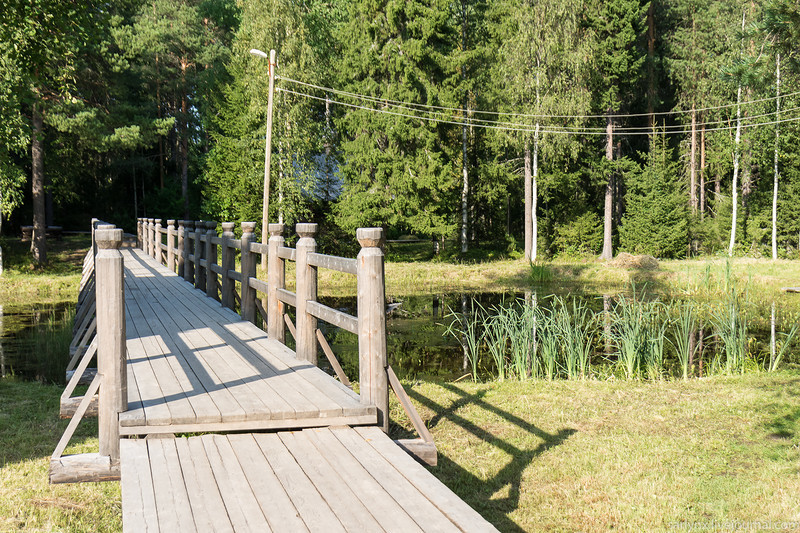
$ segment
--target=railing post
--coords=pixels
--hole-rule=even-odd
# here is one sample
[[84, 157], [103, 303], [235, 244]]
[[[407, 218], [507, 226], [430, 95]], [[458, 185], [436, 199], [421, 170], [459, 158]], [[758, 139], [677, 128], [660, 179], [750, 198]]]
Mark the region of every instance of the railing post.
[[218, 278], [217, 273], [213, 271], [212, 266], [217, 264], [217, 245], [212, 242], [212, 238], [217, 236], [216, 230], [217, 222], [209, 220], [206, 224], [206, 238], [205, 249], [206, 267], [205, 271], [206, 275], [206, 292], [207, 296], [219, 301], [217, 288]]
[[96, 259], [96, 304], [97, 308], [98, 370], [102, 380], [99, 392], [99, 454], [109, 456], [112, 460], [119, 460], [119, 413], [127, 410], [126, 336], [125, 325], [123, 271], [123, 257], [119, 250], [122, 242], [122, 229], [99, 229], [95, 232], [98, 251]]
[[384, 256], [382, 248], [384, 236], [382, 228], [358, 228], [357, 238], [362, 248], [357, 257], [357, 297], [359, 341], [359, 375], [361, 404], [375, 404], [378, 412], [378, 425], [388, 433], [388, 393], [387, 360], [384, 263]]
[[142, 218], [137, 218], [137, 248], [143, 249], [143, 239], [142, 222]]
[[194, 275], [195, 273], [194, 282], [195, 288], [205, 290], [205, 273], [204, 269], [201, 265], [200, 261], [203, 257], [204, 247], [200, 236], [205, 233], [204, 228], [204, 221], [200, 220], [201, 221], [195, 221], [194, 242]]
[[278, 249], [284, 245], [284, 239], [282, 235], [284, 230], [284, 224], [269, 224], [268, 259], [268, 307], [267, 311], [268, 323], [267, 333], [269, 337], [284, 343], [285, 339], [285, 328], [283, 319], [284, 305], [278, 298], [276, 290], [285, 288], [285, 261], [278, 256]]
[[249, 285], [249, 278], [256, 276], [256, 267], [255, 258], [250, 249], [250, 244], [255, 241], [255, 236], [254, 231], [256, 222], [242, 222], [241, 255], [242, 280], [241, 285], [241, 316], [245, 321], [255, 322], [255, 299], [256, 291]]
[[171, 272], [175, 273], [175, 241], [174, 243], [176, 233], [175, 226], [176, 221], [173, 219], [167, 219], [167, 266]]
[[231, 246], [231, 242], [235, 237], [233, 232], [235, 225], [233, 222], [222, 222], [222, 227], [223, 231], [222, 236], [222, 251], [221, 264], [223, 272], [222, 277], [221, 302], [223, 306], [233, 310], [235, 307], [234, 291], [235, 285], [233, 279], [229, 277], [228, 272], [234, 269], [235, 265], [233, 248]]
[[143, 219], [144, 239], [144, 246], [143, 250], [146, 255], [151, 255], [151, 248], [150, 250], [151, 242], [151, 219], [147, 218]]
[[296, 245], [296, 347], [296, 354], [298, 359], [307, 361], [315, 365], [317, 364], [317, 343], [315, 335], [317, 320], [307, 312], [307, 301], [317, 301], [317, 268], [308, 264], [307, 255], [316, 251], [316, 244], [314, 236], [317, 232], [318, 225], [314, 223], [297, 223], [296, 229], [299, 239]]
[[155, 246], [156, 242], [155, 227], [155, 219], [149, 217], [148, 221], [148, 225], [149, 233], [148, 237], [149, 243], [149, 255], [155, 258]]
[[184, 277], [185, 259], [185, 235], [186, 229], [184, 220], [178, 220], [177, 243], [177, 273], [179, 277]]
[[162, 261], [162, 219], [155, 219], [154, 233], [155, 239], [154, 253], [154, 257], [160, 265]]
[[193, 227], [194, 229], [194, 222], [189, 220], [185, 221], [184, 248], [183, 254], [184, 262], [184, 270], [183, 274], [184, 280], [190, 283], [194, 283], [194, 262], [189, 259], [189, 256], [193, 254], [194, 250], [192, 244], [192, 240], [194, 237]]

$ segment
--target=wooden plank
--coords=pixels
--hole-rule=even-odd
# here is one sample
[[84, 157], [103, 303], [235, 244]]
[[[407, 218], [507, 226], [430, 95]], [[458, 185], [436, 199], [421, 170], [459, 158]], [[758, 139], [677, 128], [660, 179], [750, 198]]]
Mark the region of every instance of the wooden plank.
[[349, 487], [344, 479], [340, 477], [325, 457], [321, 456], [303, 432], [282, 432], [278, 434], [281, 441], [328, 504], [346, 530], [362, 532], [367, 531], [384, 531], [370, 511], [358, 498]]
[[337, 517], [298, 464], [283, 444], [277, 434], [256, 434], [253, 435], [263, 454], [267, 459], [272, 470], [300, 515], [310, 531], [341, 532], [346, 531]]
[[278, 257], [288, 260], [295, 261], [296, 259], [296, 250], [292, 248], [282, 246], [278, 248], [277, 253]]
[[250, 287], [256, 290], [265, 294], [268, 292], [268, 287], [267, 283], [257, 278], [250, 277], [249, 280]]
[[342, 368], [336, 356], [333, 352], [329, 344], [325, 338], [321, 330], [317, 329], [316, 334], [317, 339], [323, 351], [341, 383], [352, 389], [351, 383]]
[[377, 427], [360, 427], [355, 429], [363, 438], [367, 442], [399, 471], [443, 513], [454, 523], [465, 532], [474, 531], [496, 531], [496, 529], [479, 514], [456, 495], [440, 481], [396, 445]]
[[393, 370], [390, 365], [387, 369], [388, 378], [392, 388], [397, 396], [404, 410], [411, 420], [414, 427], [418, 434], [426, 443], [433, 443], [433, 438], [425, 424], [422, 420]]
[[121, 464], [121, 487], [122, 497], [123, 531], [131, 533], [150, 532], [160, 532], [156, 510], [155, 493], [153, 485], [146, 441], [139, 440], [122, 439], [120, 444]]
[[[177, 530], [191, 532], [199, 530], [195, 523], [183, 472], [181, 466], [174, 438], [164, 438], [160, 439], [150, 439], [146, 440], [154, 474], [157, 479], [166, 478], [169, 483], [172, 505], [168, 512], [177, 518], [179, 526]], [[154, 457], [163, 457], [163, 463], [154, 462]], [[158, 487], [158, 481], [154, 484]]]
[[380, 527], [388, 531], [406, 532], [417, 531], [422, 532], [426, 523], [416, 523], [409, 515], [380, 484], [342, 444], [328, 429], [309, 429], [303, 431], [302, 435], [315, 447], [315, 453], [320, 457], [327, 457], [330, 465], [340, 478], [353, 492], [370, 513], [379, 522]]
[[277, 289], [276, 293], [278, 300], [293, 307], [296, 307], [296, 293], [292, 292], [285, 289]]
[[317, 253], [310, 253], [308, 256], [308, 263], [311, 265], [320, 267], [345, 273], [355, 275], [357, 274], [357, 261], [354, 259], [328, 255]]
[[249, 487], [240, 466], [228, 447], [221, 441], [225, 439], [225, 436], [205, 435], [200, 438], [210, 465], [214, 474], [214, 478], [218, 486], [234, 530], [241, 531], [256, 531], [266, 528], [267, 523], [257, 503], [249, 490], [239, 490]]
[[250, 245], [251, 252], [266, 255], [268, 252], [268, 244], [264, 243], [256, 242], [252, 242]]
[[267, 461], [252, 434], [232, 434], [227, 437], [237, 456], [239, 463], [243, 468], [247, 481], [260, 505], [263, 513], [272, 529], [278, 531], [308, 531], [301, 517]]
[[193, 510], [198, 531], [233, 532], [233, 527], [228, 516], [222, 496], [205, 452], [201, 439], [197, 437], [176, 439], [176, 446]]
[[[359, 462], [362, 466], [402, 508], [406, 510], [416, 523], [424, 527], [426, 531], [437, 532], [450, 532], [459, 530], [451, 520], [441, 511], [390, 462], [373, 448], [365, 439], [352, 428], [332, 428], [330, 432]], [[386, 436], [381, 432], [382, 438], [388, 440]]]
[[120, 481], [120, 474], [119, 463], [111, 461], [111, 457], [95, 453], [68, 455], [50, 459], [49, 480], [50, 484], [94, 482]]
[[358, 320], [357, 318], [314, 301], [310, 301], [306, 302], [307, 312], [314, 316], [329, 323], [354, 334], [358, 334]]
[[[159, 444], [163, 439], [145, 440], [148, 451], [149, 467], [151, 472], [156, 508], [156, 514], [160, 528], [164, 533], [181, 531], [181, 523], [179, 517], [183, 512], [175, 507], [180, 504], [180, 497], [174, 494], [171, 477], [167, 474], [169, 466]], [[182, 485], [182, 476], [180, 481]]]

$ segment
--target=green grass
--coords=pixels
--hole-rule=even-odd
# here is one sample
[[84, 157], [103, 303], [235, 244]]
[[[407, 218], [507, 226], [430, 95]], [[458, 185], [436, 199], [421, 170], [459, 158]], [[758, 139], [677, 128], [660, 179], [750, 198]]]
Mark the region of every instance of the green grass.
[[[439, 465], [432, 472], [502, 531], [661, 531], [676, 523], [723, 521], [799, 521], [800, 513], [797, 496], [800, 492], [800, 372], [796, 371], [694, 380], [646, 383], [602, 381], [514, 382], [480, 384], [420, 383], [405, 385], [433, 434], [439, 450]], [[397, 436], [405, 436], [410, 424], [394, 427]], [[396, 408], [392, 415], [403, 419]]]
[[22, 242], [18, 239], [1, 238], [0, 245], [3, 249], [3, 263], [4, 271], [0, 277], [0, 303], [11, 304], [17, 303], [74, 301], [77, 297], [78, 287], [80, 281], [83, 259], [90, 245], [90, 236], [77, 235], [64, 236], [62, 241], [48, 240], [48, 264], [42, 268], [35, 266], [30, 251], [30, 243]]
[[[20, 381], [7, 378], [0, 381], [0, 531], [38, 531], [93, 532], [121, 530], [121, 497], [118, 483], [91, 483], [63, 485], [48, 485], [49, 459], [68, 422], [58, 418], [61, 387]], [[67, 453], [97, 452], [98, 447], [96, 418], [81, 421]]]

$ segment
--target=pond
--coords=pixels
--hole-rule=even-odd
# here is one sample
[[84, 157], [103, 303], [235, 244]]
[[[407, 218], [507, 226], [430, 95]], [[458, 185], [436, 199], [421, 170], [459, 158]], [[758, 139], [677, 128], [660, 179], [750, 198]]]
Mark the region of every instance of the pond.
[[26, 380], [34, 380], [46, 383], [64, 383], [64, 371], [69, 360], [69, 349], [72, 318], [74, 305], [68, 302], [61, 303], [10, 304], [0, 304], [0, 377], [14, 376]]

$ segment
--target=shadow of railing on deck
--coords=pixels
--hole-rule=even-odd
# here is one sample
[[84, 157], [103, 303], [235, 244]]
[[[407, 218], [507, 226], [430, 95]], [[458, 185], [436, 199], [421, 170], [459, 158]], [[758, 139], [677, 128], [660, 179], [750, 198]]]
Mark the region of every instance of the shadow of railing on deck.
[[[519, 506], [522, 478], [525, 468], [538, 456], [550, 449], [561, 444], [572, 435], [576, 433], [576, 429], [564, 428], [551, 434], [520, 418], [489, 403], [484, 400], [485, 390], [470, 394], [448, 382], [439, 386], [460, 396], [448, 406], [442, 405], [409, 387], [408, 394], [415, 400], [436, 413], [429, 422], [429, 428], [433, 429], [441, 420], [447, 420], [484, 441], [500, 449], [511, 457], [510, 461], [493, 476], [484, 481], [457, 464], [439, 450], [439, 464], [432, 472], [439, 477], [450, 477], [464, 481], [462, 483], [450, 483], [448, 487], [502, 531], [525, 531], [507, 516]], [[533, 449], [522, 449], [502, 439], [458, 414], [458, 410], [468, 405], [475, 405], [498, 416], [541, 439], [541, 443]], [[508, 496], [497, 498], [492, 497], [508, 485]]]

